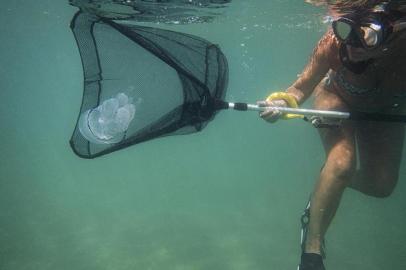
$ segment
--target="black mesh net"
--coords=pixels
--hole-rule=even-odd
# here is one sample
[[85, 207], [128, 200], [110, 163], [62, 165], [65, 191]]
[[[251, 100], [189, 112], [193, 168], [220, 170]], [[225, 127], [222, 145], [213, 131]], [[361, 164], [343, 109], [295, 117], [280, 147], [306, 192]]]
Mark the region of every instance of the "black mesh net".
[[224, 99], [228, 76], [227, 62], [219, 47], [201, 38], [192, 35], [154, 28], [132, 25], [103, 18], [79, 11], [72, 20], [71, 27], [76, 39], [82, 61], [84, 74], [84, 90], [81, 110], [70, 143], [75, 153], [84, 158], [93, 158], [151, 139], [169, 135], [190, 133], [200, 131], [216, 114], [215, 101]]

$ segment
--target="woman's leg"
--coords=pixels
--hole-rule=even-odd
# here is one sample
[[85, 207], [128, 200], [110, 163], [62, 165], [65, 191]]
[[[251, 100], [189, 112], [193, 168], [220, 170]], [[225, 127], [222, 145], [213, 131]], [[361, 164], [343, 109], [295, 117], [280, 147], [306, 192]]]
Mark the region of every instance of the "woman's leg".
[[404, 124], [390, 123], [364, 122], [356, 125], [356, 137], [360, 161], [359, 168], [354, 176], [350, 187], [355, 189], [365, 194], [376, 197], [386, 197], [390, 195], [394, 189], [398, 180], [399, 169], [402, 156], [403, 144], [405, 132]]
[[[321, 171], [319, 179], [316, 185], [311, 199], [310, 216], [305, 248], [305, 253], [321, 253], [321, 247], [325, 233], [331, 221], [335, 214], [344, 190], [349, 184], [355, 171], [356, 165], [355, 126], [350, 122], [346, 122], [338, 128], [328, 128], [319, 130], [326, 154], [326, 161], [324, 166]], [[315, 103], [315, 108], [326, 110], [347, 110], [346, 106], [340, 98], [332, 92], [321, 90], [317, 92]]]
[[[305, 252], [312, 253], [320, 253], [324, 236], [331, 221], [335, 214], [344, 190], [348, 186], [368, 195], [379, 197], [386, 197], [391, 194], [397, 182], [402, 153], [405, 130], [404, 125], [391, 123], [363, 122], [346, 122], [340, 128], [324, 129], [319, 130], [326, 154], [326, 162], [321, 171], [319, 179], [315, 187], [311, 200], [310, 216], [308, 232], [305, 248]], [[346, 106], [338, 96], [331, 92], [320, 89], [317, 93], [315, 103], [316, 109], [335, 110], [347, 110]], [[359, 169], [356, 170], [357, 147], [359, 156]]]

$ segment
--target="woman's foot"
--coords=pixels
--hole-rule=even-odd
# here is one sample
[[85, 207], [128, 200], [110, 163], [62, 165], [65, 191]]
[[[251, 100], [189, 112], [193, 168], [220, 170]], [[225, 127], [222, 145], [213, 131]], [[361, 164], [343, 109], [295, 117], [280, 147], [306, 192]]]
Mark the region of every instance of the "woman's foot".
[[310, 253], [302, 253], [301, 257], [301, 261], [299, 267], [298, 265], [298, 270], [325, 270], [324, 264], [323, 263], [323, 259], [321, 255], [320, 254]]

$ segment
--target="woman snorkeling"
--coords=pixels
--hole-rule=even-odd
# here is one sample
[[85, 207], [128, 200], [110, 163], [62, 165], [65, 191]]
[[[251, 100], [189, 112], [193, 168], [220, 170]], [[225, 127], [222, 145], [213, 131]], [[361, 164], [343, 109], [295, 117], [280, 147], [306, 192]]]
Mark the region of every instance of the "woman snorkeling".
[[[406, 111], [406, 14], [406, 1], [356, 0], [316, 1], [312, 0], [307, 2], [326, 5], [333, 20], [331, 29], [327, 31], [318, 43], [309, 62], [300, 76], [285, 92], [300, 105], [314, 92], [314, 108], [322, 110], [375, 112], [399, 114]], [[326, 154], [326, 159], [302, 220], [304, 226], [301, 261], [298, 270], [323, 270], [323, 239], [329, 225], [335, 214], [344, 190], [349, 187], [370, 196], [381, 198], [389, 196], [394, 189], [398, 180], [405, 130], [405, 124], [379, 122], [363, 122], [345, 121], [337, 128], [318, 129]], [[288, 106], [285, 98], [269, 99], [258, 103], [264, 106]], [[281, 116], [280, 112], [268, 110], [259, 115], [266, 121], [273, 122]]]

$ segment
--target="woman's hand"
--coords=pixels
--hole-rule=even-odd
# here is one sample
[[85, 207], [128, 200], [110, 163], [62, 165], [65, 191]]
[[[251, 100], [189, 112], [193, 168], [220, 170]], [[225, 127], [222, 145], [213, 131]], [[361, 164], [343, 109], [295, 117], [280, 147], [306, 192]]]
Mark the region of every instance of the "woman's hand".
[[[280, 111], [271, 109], [266, 109], [266, 110], [262, 112], [259, 114], [261, 118], [270, 123], [274, 123], [275, 122], [280, 118], [282, 114]], [[286, 101], [282, 99], [278, 99], [278, 100], [267, 101], [267, 100], [257, 102], [257, 105], [261, 107], [288, 107], [288, 105]]]

